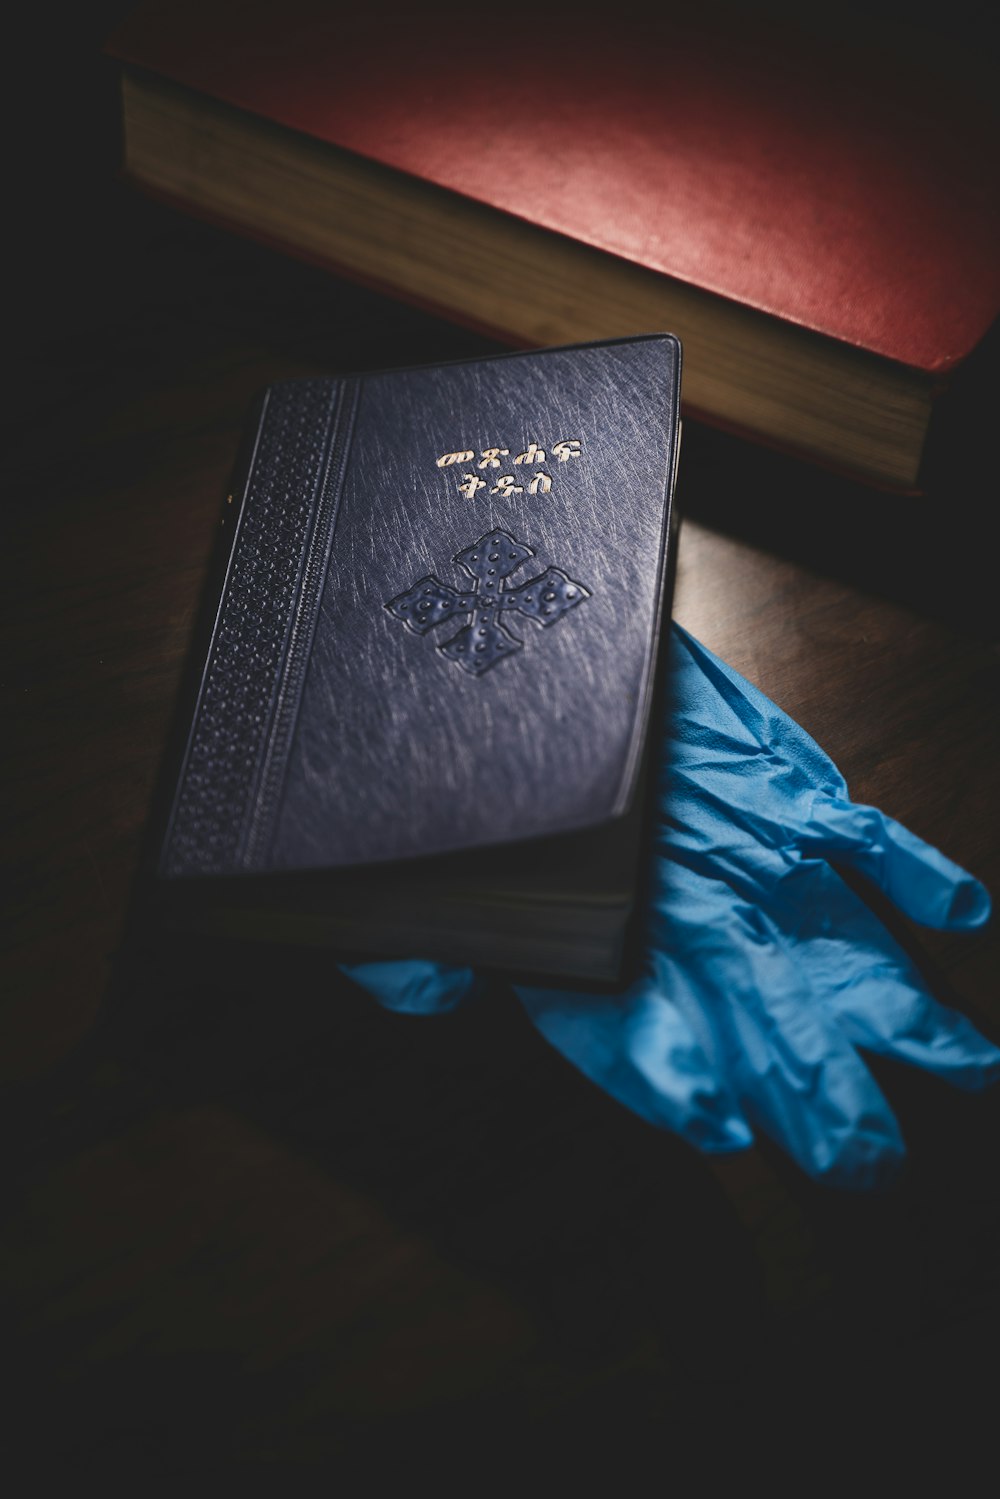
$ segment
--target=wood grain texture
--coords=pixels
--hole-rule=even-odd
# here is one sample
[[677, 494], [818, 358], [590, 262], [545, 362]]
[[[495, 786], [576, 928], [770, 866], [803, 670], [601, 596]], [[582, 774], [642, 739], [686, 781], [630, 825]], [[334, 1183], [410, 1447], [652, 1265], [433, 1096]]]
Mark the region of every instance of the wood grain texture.
[[[5, 1356], [14, 1379], [9, 1445], [92, 1472], [228, 1464], [366, 1471], [545, 1448], [565, 1465], [611, 1452], [623, 1466], [652, 1451], [676, 1478], [688, 1456], [719, 1470], [731, 1458], [887, 1430], [930, 1446], [976, 1430], [987, 1414], [978, 1356], [998, 1332], [1000, 1100], [964, 1097], [899, 1067], [876, 1066], [912, 1148], [908, 1174], [893, 1194], [862, 1200], [813, 1188], [768, 1149], [712, 1165], [603, 1098], [544, 1045], [502, 991], [437, 1023], [385, 1016], [316, 961], [189, 947], [151, 957], [124, 948], [128, 892], [218, 510], [246, 408], [260, 386], [290, 376], [456, 357], [489, 347], [478, 339], [130, 198], [92, 165], [95, 196], [69, 281], [30, 324], [7, 470], [3, 639], [6, 964], [3, 988], [6, 1177], [1, 1248]], [[795, 716], [837, 760], [857, 799], [875, 801], [1000, 890], [997, 617], [983, 544], [985, 496], [956, 486], [928, 504], [887, 500], [717, 435], [688, 428], [683, 459], [676, 617]], [[1000, 1033], [996, 925], [971, 939], [903, 931], [943, 996]]]

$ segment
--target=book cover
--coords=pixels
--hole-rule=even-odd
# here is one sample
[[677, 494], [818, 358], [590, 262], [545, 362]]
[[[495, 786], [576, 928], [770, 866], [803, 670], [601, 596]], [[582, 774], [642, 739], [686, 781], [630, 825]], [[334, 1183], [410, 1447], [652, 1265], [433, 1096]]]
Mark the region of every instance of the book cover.
[[[362, 951], [419, 951], [510, 966], [592, 971], [594, 947], [607, 974], [615, 972], [637, 877], [636, 814], [671, 554], [671, 501], [678, 443], [680, 345], [667, 334], [375, 374], [290, 381], [265, 392], [239, 484], [226, 503], [227, 554], [223, 581], [209, 603], [211, 622], [158, 861], [158, 879], [174, 908], [211, 925], [221, 911], [281, 912], [280, 932]], [[572, 864], [559, 859], [559, 838], [569, 836]], [[345, 874], [338, 887], [313, 875]]]
[[382, 2], [353, 13], [304, 0], [285, 5], [150, 0], [115, 34], [110, 49], [140, 70], [127, 83], [128, 168], [145, 185], [182, 204], [526, 345], [675, 326], [687, 349], [686, 399], [690, 411], [890, 485], [915, 488], [935, 401], [994, 321], [1000, 303], [995, 100], [971, 61], [963, 70], [941, 45], [933, 55], [903, 29], [866, 47], [850, 25], [805, 30], [785, 16], [718, 5], [652, 20], [623, 16], [596, 28], [565, 7], [507, 7], [502, 27], [448, 4], [410, 13]]

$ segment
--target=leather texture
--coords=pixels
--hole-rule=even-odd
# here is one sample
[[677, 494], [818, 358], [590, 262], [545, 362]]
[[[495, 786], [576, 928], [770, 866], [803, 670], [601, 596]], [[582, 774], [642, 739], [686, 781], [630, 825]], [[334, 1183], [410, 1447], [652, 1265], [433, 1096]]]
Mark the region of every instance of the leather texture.
[[500, 845], [601, 825], [626, 812], [633, 796], [646, 732], [669, 558], [671, 500], [677, 453], [681, 355], [678, 340], [666, 334], [338, 379], [286, 382], [267, 393], [242, 494], [239, 520], [160, 865], [166, 876], [339, 868]]
[[115, 56], [238, 107], [651, 270], [933, 375], [949, 371], [978, 343], [1000, 308], [996, 80], [969, 60], [922, 51], [903, 25], [881, 47], [867, 17], [863, 41], [837, 10], [812, 26], [719, 0], [643, 16], [608, 15], [596, 23], [577, 7], [510, 0], [501, 13], [450, 3], [405, 8], [390, 0], [374, 0], [349, 14], [318, 0], [146, 0], [110, 39]]

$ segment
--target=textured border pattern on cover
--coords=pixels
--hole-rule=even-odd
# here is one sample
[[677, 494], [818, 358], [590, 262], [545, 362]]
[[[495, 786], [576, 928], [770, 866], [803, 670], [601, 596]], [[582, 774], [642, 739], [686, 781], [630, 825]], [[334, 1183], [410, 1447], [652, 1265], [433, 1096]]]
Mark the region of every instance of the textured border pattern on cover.
[[267, 392], [226, 581], [163, 854], [164, 875], [217, 874], [237, 866], [250, 870], [265, 861], [327, 565], [358, 396], [359, 382], [319, 379], [287, 382]]

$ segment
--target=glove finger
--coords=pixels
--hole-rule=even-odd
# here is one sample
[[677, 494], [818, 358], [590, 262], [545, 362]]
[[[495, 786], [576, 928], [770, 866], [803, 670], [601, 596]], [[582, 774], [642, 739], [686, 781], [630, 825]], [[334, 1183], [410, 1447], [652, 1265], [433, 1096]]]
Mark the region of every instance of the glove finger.
[[735, 1101], [718, 1082], [689, 1026], [668, 1001], [644, 980], [619, 997], [517, 986], [515, 990], [528, 1016], [544, 1038], [594, 1083], [651, 1124], [673, 1131], [704, 1152], [721, 1153], [744, 1149], [752, 1144], [752, 1135]]
[[338, 965], [345, 975], [364, 989], [385, 1008], [400, 1013], [425, 1015], [445, 1013], [454, 1009], [471, 993], [477, 981], [473, 969], [448, 967], [425, 960], [398, 960]]
[[808, 952], [789, 945], [760, 908], [737, 899], [728, 887], [678, 867], [661, 891], [657, 924], [674, 939], [657, 954], [660, 985], [684, 1016], [717, 1074], [723, 1078], [752, 1126], [766, 1134], [811, 1175], [839, 1185], [867, 1188], [895, 1177], [906, 1153], [899, 1127], [886, 1100], [836, 1020], [816, 999]]
[[771, 907], [771, 915], [808, 968], [813, 990], [853, 1044], [920, 1067], [962, 1088], [978, 1089], [1000, 1079], [1000, 1050], [983, 1037], [965, 1016], [942, 1005], [930, 994], [916, 965], [867, 905], [825, 864], [814, 867], [802, 865], [781, 884], [782, 908]]
[[920, 923], [941, 929], [972, 930], [984, 924], [990, 916], [990, 895], [978, 881], [896, 821], [872, 807], [852, 804], [840, 771], [809, 735], [750, 683], [675, 624], [670, 656], [674, 705], [664, 769], [664, 814], [672, 844], [710, 861], [732, 846], [754, 867], [762, 851], [789, 847], [843, 861], [874, 881], [904, 913]]
[[990, 895], [979, 881], [876, 807], [851, 803], [843, 797], [820, 795], [814, 799], [808, 821], [804, 824], [802, 849], [841, 862], [872, 880], [904, 914], [924, 925], [939, 929], [973, 930], [988, 921], [991, 909]]

